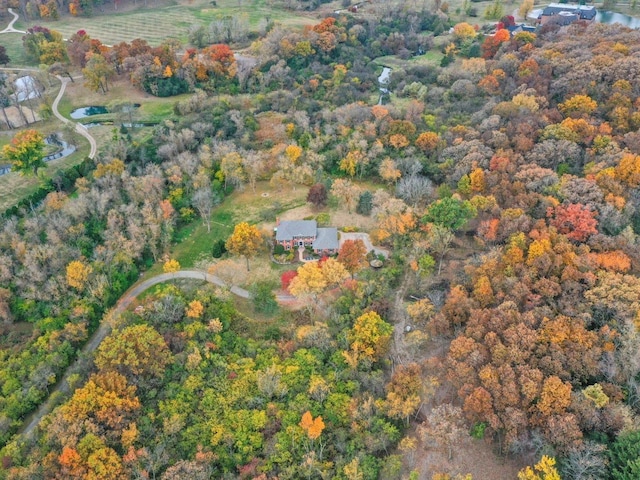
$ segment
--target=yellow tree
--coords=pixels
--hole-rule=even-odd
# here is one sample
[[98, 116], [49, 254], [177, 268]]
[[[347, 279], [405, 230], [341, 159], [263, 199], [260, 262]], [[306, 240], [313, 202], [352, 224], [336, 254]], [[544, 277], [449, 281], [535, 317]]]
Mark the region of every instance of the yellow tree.
[[173, 259], [169, 259], [164, 263], [163, 268], [163, 272], [166, 273], [174, 273], [180, 270], [181, 267], [179, 262], [177, 260]]
[[11, 142], [2, 148], [2, 157], [6, 160], [12, 163], [12, 167], [15, 171], [19, 171], [21, 175], [25, 175], [30, 174], [37, 175], [38, 169], [45, 166], [43, 158], [44, 138], [38, 131], [31, 129], [16, 133]]
[[325, 290], [327, 283], [326, 279], [318, 262], [309, 262], [301, 266], [297, 271], [297, 276], [290, 282], [289, 290], [293, 296], [299, 297], [307, 295], [311, 295], [315, 296]]
[[329, 258], [323, 262], [321, 270], [327, 286], [337, 285], [341, 284], [344, 280], [350, 276], [350, 275], [344, 264], [333, 258]]
[[246, 222], [241, 222], [235, 226], [234, 231], [225, 244], [227, 251], [231, 252], [232, 254], [244, 256], [246, 258], [247, 270], [249, 270], [249, 258], [255, 255], [259, 250], [263, 241], [261, 233], [256, 226], [250, 225]]
[[385, 158], [381, 163], [379, 167], [378, 172], [382, 180], [390, 184], [394, 184], [401, 176], [401, 172], [397, 167], [395, 161], [390, 158]]
[[82, 290], [88, 278], [92, 271], [92, 267], [82, 262], [77, 260], [69, 263], [66, 268], [66, 277], [68, 285], [77, 289]]
[[526, 19], [527, 15], [530, 13], [533, 8], [534, 4], [534, 0], [523, 0], [523, 1], [519, 9], [519, 15], [524, 19]]
[[555, 469], [556, 460], [552, 457], [544, 455], [538, 463], [532, 468], [529, 466], [522, 470], [518, 474], [518, 480], [561, 480], [561, 478], [556, 468]]
[[340, 163], [339, 168], [350, 176], [352, 177], [356, 175], [356, 171], [365, 160], [365, 155], [359, 150], [355, 150], [348, 152], [345, 158], [342, 159]]
[[196, 319], [201, 317], [204, 311], [204, 307], [199, 300], [192, 300], [188, 305], [185, 310], [186, 316], [190, 318], [196, 318]]
[[343, 353], [346, 360], [354, 369], [361, 360], [372, 362], [380, 359], [387, 353], [391, 337], [393, 331], [393, 327], [382, 319], [377, 312], [370, 311], [357, 318], [352, 329], [348, 332], [348, 338], [350, 345], [349, 351]]
[[592, 113], [597, 109], [597, 102], [586, 95], [575, 95], [558, 105], [559, 110], [567, 117], [571, 117], [578, 118], [590, 115]]

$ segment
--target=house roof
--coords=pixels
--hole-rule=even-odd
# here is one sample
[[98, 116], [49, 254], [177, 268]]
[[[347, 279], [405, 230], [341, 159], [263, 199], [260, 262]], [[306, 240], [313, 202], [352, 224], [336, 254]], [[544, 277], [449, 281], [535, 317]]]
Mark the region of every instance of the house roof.
[[552, 3], [543, 9], [543, 15], [557, 15], [563, 12], [569, 12], [578, 15], [580, 19], [590, 20], [595, 18], [597, 12], [594, 6], [567, 4]]
[[326, 228], [317, 228], [317, 237], [313, 244], [313, 248], [316, 250], [337, 250], [339, 246], [337, 228], [333, 227]]
[[276, 228], [276, 241], [284, 241], [291, 240], [295, 237], [316, 237], [317, 223], [315, 220], [296, 220], [294, 221], [283, 221], [278, 224]]

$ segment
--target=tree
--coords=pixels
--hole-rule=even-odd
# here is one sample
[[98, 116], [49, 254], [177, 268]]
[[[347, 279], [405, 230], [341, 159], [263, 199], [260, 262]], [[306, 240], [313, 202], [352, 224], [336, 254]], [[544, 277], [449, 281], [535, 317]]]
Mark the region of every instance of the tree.
[[77, 289], [82, 290], [88, 278], [92, 271], [92, 267], [86, 264], [81, 261], [72, 261], [67, 265], [66, 272], [67, 283], [68, 285]]
[[598, 222], [594, 217], [596, 214], [587, 207], [580, 204], [570, 204], [568, 205], [562, 205], [558, 206], [554, 209], [550, 207], [547, 212], [547, 216], [552, 217], [550, 224], [557, 228], [558, 232], [564, 234], [570, 239], [579, 242], [583, 242], [591, 235], [597, 233], [596, 227]]
[[373, 194], [369, 190], [365, 190], [360, 194], [356, 208], [356, 212], [362, 215], [369, 216], [373, 208]]
[[403, 420], [408, 427], [410, 416], [417, 412], [427, 397], [433, 393], [433, 389], [426, 386], [427, 381], [430, 387], [434, 387], [436, 384], [433, 378], [427, 379], [423, 382], [421, 369], [418, 364], [414, 363], [407, 365], [401, 365], [396, 368], [389, 383], [385, 387], [387, 394], [384, 404], [384, 409], [389, 417]]
[[462, 201], [452, 197], [448, 197], [436, 201], [428, 207], [423, 218], [423, 221], [446, 227], [454, 231], [459, 229], [465, 225], [469, 219], [473, 218], [476, 214], [475, 208], [467, 201]]
[[197, 209], [207, 228], [207, 233], [210, 233], [211, 219], [211, 215], [214, 203], [213, 195], [210, 187], [204, 187], [197, 190], [192, 197], [192, 204]]
[[540, 461], [532, 468], [529, 466], [522, 470], [518, 474], [518, 480], [562, 480], [555, 466], [556, 462], [554, 458], [543, 455]]
[[114, 332], [103, 341], [98, 348], [95, 359], [95, 365], [102, 371], [114, 370], [124, 375], [134, 383], [139, 377], [147, 378], [160, 377], [164, 374], [164, 369], [172, 360], [172, 356], [166, 343], [161, 335], [151, 326], [143, 324], [128, 327]]
[[343, 202], [347, 208], [347, 209], [350, 214], [356, 201], [359, 197], [360, 193], [360, 188], [353, 184], [351, 181], [343, 179], [335, 179], [331, 188], [331, 194], [333, 195]]
[[525, 21], [528, 15], [532, 10], [534, 5], [534, 0], [523, 0], [523, 1], [519, 9], [519, 14]]
[[271, 282], [265, 281], [257, 281], [251, 285], [250, 292], [255, 311], [269, 315], [273, 314], [278, 309], [278, 304], [275, 296], [273, 292], [273, 286]]
[[87, 87], [94, 91], [102, 90], [105, 95], [108, 90], [108, 83], [115, 74], [115, 71], [102, 55], [94, 53], [88, 57], [86, 65], [82, 70], [83, 75], [86, 81]]
[[372, 363], [380, 359], [387, 353], [393, 331], [393, 327], [382, 319], [378, 313], [371, 311], [360, 315], [356, 320], [352, 329], [348, 332], [347, 336], [350, 346], [349, 350], [342, 354], [353, 369], [362, 362]]
[[289, 290], [291, 294], [297, 297], [308, 295], [316, 296], [320, 293], [324, 291], [327, 286], [326, 280], [322, 272], [322, 269], [318, 262], [308, 262], [298, 268], [296, 276], [291, 281], [289, 285]]
[[465, 22], [456, 24], [453, 28], [453, 34], [455, 39], [460, 42], [472, 40], [477, 36], [477, 32], [474, 27], [469, 24]]
[[380, 164], [378, 172], [383, 181], [387, 182], [389, 184], [395, 184], [401, 176], [401, 171], [397, 167], [395, 161], [390, 158], [386, 158]]
[[598, 107], [597, 102], [590, 98], [589, 96], [579, 94], [573, 96], [562, 103], [558, 105], [558, 109], [567, 117], [580, 118], [591, 115]]
[[281, 288], [286, 291], [288, 290], [291, 282], [297, 275], [297, 271], [293, 270], [290, 270], [283, 272], [281, 276]]
[[448, 251], [455, 236], [452, 230], [448, 227], [437, 224], [432, 224], [427, 232], [426, 239], [430, 249], [435, 253], [439, 254], [440, 258], [438, 268], [438, 275], [440, 275], [444, 257]]
[[348, 239], [344, 241], [339, 250], [338, 255], [338, 261], [342, 263], [352, 276], [358, 271], [367, 266], [367, 263], [365, 257], [367, 253], [366, 248], [363, 241], [359, 239], [353, 240]]
[[45, 166], [43, 159], [44, 139], [42, 135], [36, 130], [30, 129], [16, 133], [11, 142], [3, 147], [2, 154], [5, 160], [11, 162], [13, 169], [24, 175], [30, 174], [37, 175], [38, 169]]
[[166, 273], [174, 273], [179, 271], [181, 267], [179, 262], [177, 260], [173, 259], [168, 259], [163, 265], [163, 272]]
[[333, 258], [328, 258], [321, 262], [321, 271], [324, 278], [327, 286], [331, 287], [335, 285], [340, 285], [345, 279], [349, 277], [349, 273], [343, 264]]
[[640, 472], [640, 431], [631, 431], [626, 433], [621, 434], [611, 446], [609, 452], [609, 459], [610, 461], [609, 470], [611, 477], [615, 480], [630, 480], [637, 477]]
[[307, 197], [307, 202], [313, 204], [315, 208], [320, 208], [326, 206], [328, 197], [327, 191], [325, 185], [321, 183], [317, 183], [310, 187]]
[[443, 404], [433, 409], [427, 417], [426, 421], [421, 424], [419, 428], [419, 433], [425, 442], [429, 437], [446, 449], [450, 461], [453, 455], [454, 447], [464, 440], [468, 435], [464, 422], [463, 413], [461, 408], [448, 404]]
[[4, 65], [5, 67], [11, 61], [10, 58], [6, 52], [6, 48], [4, 46], [0, 46], [0, 64]]
[[237, 188], [241, 188], [246, 178], [246, 175], [244, 169], [244, 162], [239, 153], [234, 151], [234, 152], [229, 153], [222, 158], [220, 165], [220, 171], [224, 174], [225, 190], [229, 184], [230, 184]]
[[316, 440], [321, 434], [325, 427], [325, 425], [321, 416], [319, 416], [314, 419], [309, 411], [306, 411], [303, 415], [301, 420], [299, 424], [310, 440]]
[[246, 257], [247, 270], [249, 270], [249, 258], [254, 256], [259, 250], [262, 245], [263, 241], [262, 235], [256, 226], [250, 225], [246, 222], [241, 222], [234, 227], [234, 231], [225, 244], [227, 250], [234, 255], [240, 255]]

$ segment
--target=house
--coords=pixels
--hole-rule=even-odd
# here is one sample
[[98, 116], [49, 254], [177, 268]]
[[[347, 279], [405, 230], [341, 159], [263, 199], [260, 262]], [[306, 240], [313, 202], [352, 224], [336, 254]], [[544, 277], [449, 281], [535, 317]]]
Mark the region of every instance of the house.
[[332, 254], [337, 252], [339, 247], [338, 234], [336, 227], [318, 228], [316, 220], [296, 220], [294, 221], [278, 221], [274, 229], [276, 236], [276, 243], [283, 246], [287, 251], [299, 247], [311, 247], [316, 254]]
[[578, 20], [581, 20], [590, 22], [594, 21], [597, 13], [596, 8], [592, 5], [563, 4], [559, 3], [551, 3], [540, 12], [536, 18], [536, 19], [542, 26], [552, 21], [564, 25], [568, 25]]

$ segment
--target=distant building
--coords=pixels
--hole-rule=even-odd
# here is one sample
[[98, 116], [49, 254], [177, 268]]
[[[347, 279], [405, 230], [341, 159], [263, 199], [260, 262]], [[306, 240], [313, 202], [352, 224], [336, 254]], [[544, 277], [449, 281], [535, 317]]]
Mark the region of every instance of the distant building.
[[535, 20], [542, 25], [544, 25], [552, 21], [561, 25], [568, 25], [578, 20], [590, 22], [594, 21], [597, 13], [595, 6], [591, 5], [564, 4], [558, 3], [550, 3], [546, 8], [531, 11], [527, 18]]
[[286, 221], [278, 222], [275, 229], [276, 237], [276, 243], [283, 246], [287, 250], [295, 249], [297, 247], [311, 247], [316, 254], [332, 254], [338, 251], [339, 246], [337, 229], [333, 227], [322, 228], [318, 228], [316, 220], [298, 220], [296, 221]]
[[526, 32], [535, 33], [538, 27], [526, 25], [524, 23], [520, 23], [522, 24], [510, 25], [505, 28], [510, 32], [511, 36], [512, 36], [520, 32]]

